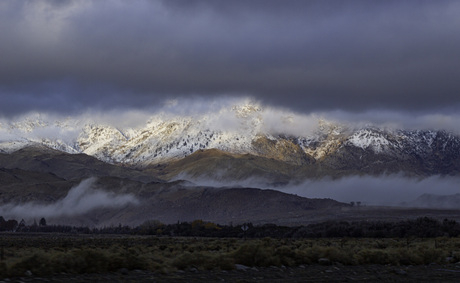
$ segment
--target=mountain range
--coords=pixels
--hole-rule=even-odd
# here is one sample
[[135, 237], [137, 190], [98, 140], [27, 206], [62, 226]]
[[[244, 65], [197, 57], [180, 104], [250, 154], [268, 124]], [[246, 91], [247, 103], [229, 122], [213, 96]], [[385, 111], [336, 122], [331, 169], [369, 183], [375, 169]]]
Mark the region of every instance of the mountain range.
[[[69, 118], [53, 119], [36, 114], [17, 121], [0, 121], [0, 211], [4, 214], [13, 210], [8, 205], [19, 205], [18, 211], [32, 207], [57, 223], [75, 223], [83, 225], [105, 225], [116, 223], [138, 224], [153, 219], [169, 222], [203, 219], [222, 223], [250, 221], [263, 223], [274, 222], [291, 223], [298, 219], [311, 219], [332, 210], [335, 214], [351, 205], [328, 199], [310, 199], [271, 190], [262, 190], [250, 187], [274, 188], [311, 179], [338, 178], [346, 176], [398, 174], [420, 178], [435, 175], [458, 176], [460, 171], [460, 137], [454, 133], [441, 130], [390, 129], [367, 125], [358, 127], [317, 119], [314, 127], [300, 123], [292, 115], [278, 115], [276, 121], [256, 105], [249, 104], [233, 107], [220, 112], [192, 116], [158, 114], [152, 117], [142, 126], [120, 127], [113, 124]], [[96, 194], [101, 202], [94, 206], [75, 206], [75, 213], [60, 209], [67, 200], [94, 202]], [[104, 193], [94, 194], [93, 190], [102, 190]], [[123, 202], [114, 196], [122, 196]], [[198, 186], [204, 182], [208, 186]]]
[[[46, 120], [37, 115], [19, 121], [0, 124], [0, 152], [10, 153], [22, 148], [32, 146], [45, 146], [65, 153], [90, 155], [103, 162], [146, 171], [167, 180], [190, 177], [210, 177], [225, 181], [253, 177], [262, 177], [273, 183], [308, 178], [335, 177], [358, 174], [382, 174], [401, 173], [412, 176], [457, 175], [460, 171], [460, 137], [453, 133], [441, 130], [411, 130], [380, 128], [373, 126], [355, 127], [342, 125], [318, 119], [314, 130], [297, 135], [292, 130], [281, 132], [283, 128], [290, 129], [296, 122], [288, 115], [280, 116], [280, 127], [270, 131], [270, 121], [258, 105], [233, 106], [228, 112], [225, 122], [217, 112], [215, 120], [212, 114], [204, 114], [200, 116], [158, 115], [151, 117], [142, 127], [122, 128], [107, 124], [99, 124], [71, 119], [59, 120]], [[301, 133], [302, 125], [296, 125]]]

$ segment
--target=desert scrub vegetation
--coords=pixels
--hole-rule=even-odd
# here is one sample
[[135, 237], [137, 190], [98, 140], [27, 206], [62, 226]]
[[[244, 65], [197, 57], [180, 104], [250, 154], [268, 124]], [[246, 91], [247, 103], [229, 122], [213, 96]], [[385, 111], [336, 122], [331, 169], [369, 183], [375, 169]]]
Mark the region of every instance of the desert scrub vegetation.
[[273, 238], [251, 239], [219, 238], [199, 238], [140, 236], [96, 235], [41, 234], [36, 235], [12, 233], [8, 234], [0, 234], [0, 277], [19, 277], [29, 274], [44, 276], [59, 273], [77, 274], [86, 273], [102, 273], [113, 272], [123, 269], [133, 270], [137, 269], [165, 273], [180, 270], [196, 269], [201, 270], [234, 270], [236, 264], [258, 267], [277, 266], [296, 266], [314, 264], [333, 264], [356, 265], [368, 264], [411, 265], [421, 265], [433, 263], [455, 263], [460, 261], [460, 239], [443, 237], [435, 238], [343, 238], [321, 239], [277, 239]]

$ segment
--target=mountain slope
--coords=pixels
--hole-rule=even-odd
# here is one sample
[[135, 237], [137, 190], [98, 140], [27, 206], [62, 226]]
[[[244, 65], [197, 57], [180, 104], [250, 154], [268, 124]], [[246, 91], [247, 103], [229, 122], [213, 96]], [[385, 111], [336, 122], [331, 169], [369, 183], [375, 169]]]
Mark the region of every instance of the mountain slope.
[[157, 176], [166, 180], [177, 179], [185, 179], [195, 181], [201, 181], [212, 180], [229, 185], [236, 181], [253, 179], [259, 183], [268, 183], [272, 185], [289, 183], [293, 177], [293, 174], [299, 169], [295, 165], [271, 158], [267, 158], [248, 154], [233, 154], [214, 149], [209, 150], [200, 150], [180, 160], [175, 161], [162, 165], [153, 166], [146, 170]]
[[68, 180], [75, 180], [79, 181], [82, 179], [92, 177], [113, 176], [145, 182], [162, 182], [159, 179], [151, 175], [143, 173], [137, 170], [113, 165], [103, 162], [85, 154], [71, 154], [51, 149], [41, 146], [29, 146], [21, 149], [9, 154], [0, 154], [0, 168], [12, 169], [16, 168], [28, 171], [47, 173], [51, 173], [61, 178]]
[[404, 172], [410, 174], [423, 176], [439, 174], [450, 175], [455, 175], [460, 173], [460, 141], [459, 137], [443, 131], [401, 131], [389, 132], [372, 129], [366, 129], [355, 133], [343, 141], [342, 145], [333, 153], [326, 156], [321, 160], [324, 164], [336, 170], [352, 170], [363, 173], [375, 174]]
[[[250, 188], [216, 188], [185, 185], [181, 182], [159, 183], [148, 183], [108, 176], [98, 178], [87, 188], [74, 189], [82, 186], [86, 181], [79, 184], [73, 181], [64, 180], [48, 173], [32, 172], [19, 169], [0, 169], [0, 195], [2, 199], [0, 206], [0, 213], [3, 217], [19, 219], [24, 218], [27, 224], [44, 216], [49, 224], [101, 226], [124, 224], [123, 225], [139, 225], [148, 220], [158, 220], [164, 223], [175, 223], [179, 221], [190, 221], [198, 219], [224, 224], [249, 222], [258, 223], [273, 223], [288, 224], [301, 218], [312, 219], [308, 215], [322, 215], [331, 210], [337, 211], [349, 205], [327, 199], [309, 199], [275, 191]], [[137, 201], [119, 203], [120, 199], [126, 199], [128, 197]]]
[[66, 192], [77, 182], [70, 182], [51, 173], [44, 173], [24, 170], [15, 168], [13, 169], [0, 168], [0, 194], [1, 198], [0, 203], [2, 204], [23, 202], [38, 201], [47, 202], [54, 201], [65, 196]]

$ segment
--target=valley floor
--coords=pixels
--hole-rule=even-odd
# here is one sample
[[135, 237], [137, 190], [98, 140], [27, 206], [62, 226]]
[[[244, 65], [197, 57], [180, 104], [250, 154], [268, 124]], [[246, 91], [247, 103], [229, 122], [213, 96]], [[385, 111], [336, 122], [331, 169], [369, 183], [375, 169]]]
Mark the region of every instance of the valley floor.
[[272, 238], [252, 239], [177, 237], [134, 236], [123, 235], [35, 234], [0, 233], [0, 282], [333, 282], [460, 282], [460, 237], [420, 238], [330, 238], [308, 239], [276, 239]]
[[9, 282], [124, 282], [280, 282], [395, 282], [458, 282], [460, 278], [460, 264], [449, 264], [445, 265], [435, 264], [428, 265], [399, 267], [387, 265], [367, 265], [353, 266], [335, 265], [331, 266], [313, 265], [294, 267], [283, 267], [249, 268], [245, 270], [233, 270], [229, 271], [217, 270], [206, 271], [191, 269], [191, 270], [166, 273], [162, 273], [139, 270], [128, 271], [122, 270], [117, 272], [98, 274], [97, 273], [76, 275], [66, 274], [60, 274], [49, 277], [23, 277], [9, 280]]

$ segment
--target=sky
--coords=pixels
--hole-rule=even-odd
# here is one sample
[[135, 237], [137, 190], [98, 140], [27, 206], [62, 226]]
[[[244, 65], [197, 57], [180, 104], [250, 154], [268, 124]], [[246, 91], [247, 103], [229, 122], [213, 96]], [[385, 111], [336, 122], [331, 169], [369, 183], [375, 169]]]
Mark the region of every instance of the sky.
[[323, 0], [319, 1], [202, 1], [198, 0], [170, 1], [132, 1], [106, 0], [65, 1], [49, 0], [11, 1], [0, 1], [0, 116], [13, 117], [33, 111], [61, 114], [79, 114], [89, 110], [97, 112], [148, 110], [162, 108], [171, 101], [181, 101], [190, 106], [230, 99], [249, 98], [268, 106], [277, 107], [305, 114], [326, 112], [358, 119], [405, 119], [409, 117], [422, 117], [429, 124], [440, 120], [458, 124], [460, 105], [460, 1], [391, 1], [338, 1]]

